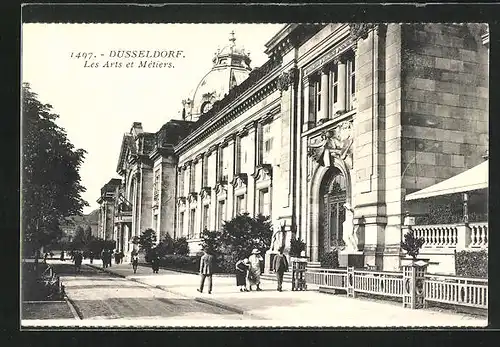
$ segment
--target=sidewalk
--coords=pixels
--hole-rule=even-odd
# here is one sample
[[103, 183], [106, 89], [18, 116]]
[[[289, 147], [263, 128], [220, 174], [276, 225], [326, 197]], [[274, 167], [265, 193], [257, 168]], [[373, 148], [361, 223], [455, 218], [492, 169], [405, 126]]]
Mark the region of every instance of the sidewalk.
[[[191, 299], [263, 319], [270, 320], [277, 326], [357, 327], [386, 327], [390, 326], [413, 327], [448, 327], [455, 326], [482, 327], [487, 325], [487, 318], [432, 309], [411, 310], [402, 308], [400, 303], [377, 301], [361, 298], [348, 298], [343, 295], [332, 295], [319, 293], [313, 290], [303, 291], [291, 291], [291, 284], [284, 283], [284, 292], [276, 292], [276, 281], [262, 280], [261, 286], [264, 291], [242, 292], [236, 287], [235, 278], [214, 276], [212, 294], [204, 293], [200, 294], [196, 289], [199, 285], [199, 276], [166, 270], [160, 270], [160, 274], [153, 274], [151, 268], [140, 266], [135, 276], [130, 264], [114, 265], [103, 270], [129, 279], [181, 295]], [[99, 263], [90, 266], [101, 268]]]

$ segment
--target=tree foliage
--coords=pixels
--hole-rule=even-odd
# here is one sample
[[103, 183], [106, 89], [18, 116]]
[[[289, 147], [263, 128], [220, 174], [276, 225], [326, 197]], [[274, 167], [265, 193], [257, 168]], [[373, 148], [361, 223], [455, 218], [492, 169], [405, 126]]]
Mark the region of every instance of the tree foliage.
[[262, 215], [259, 215], [254, 218], [250, 217], [248, 213], [244, 214], [238, 215], [224, 224], [220, 239], [222, 246], [230, 252], [235, 254], [238, 258], [250, 256], [251, 251], [255, 248], [257, 249], [263, 254], [270, 248], [273, 232], [270, 220]]
[[209, 231], [206, 227], [201, 234], [201, 246], [203, 250], [215, 255], [220, 253], [221, 249], [221, 241], [220, 243], [221, 236], [221, 232], [217, 231]]
[[416, 237], [413, 230], [410, 231], [404, 235], [404, 241], [401, 242], [401, 248], [406, 251], [408, 255], [412, 257], [415, 261], [417, 257], [421, 248], [425, 241], [424, 238], [420, 238]]
[[156, 243], [157, 239], [156, 237], [156, 233], [153, 229], [149, 228], [142, 232], [139, 238], [138, 245], [139, 243], [140, 250], [144, 251], [147, 253], [151, 250]]
[[38, 99], [37, 94], [32, 91], [28, 83], [23, 83], [22, 90], [22, 133], [23, 137], [22, 152], [22, 207], [23, 245], [38, 251], [40, 247], [50, 244], [55, 238], [60, 237], [59, 228], [59, 222], [65, 217], [72, 215], [81, 215], [84, 207], [89, 205], [80, 195], [86, 190], [82, 185], [79, 170], [84, 160], [86, 151], [82, 149], [75, 149], [67, 137], [66, 131], [54, 122], [60, 117], [52, 111], [51, 104], [42, 104]]
[[179, 237], [181, 238], [176, 238], [173, 243], [173, 253], [176, 255], [180, 255], [184, 256], [189, 254], [189, 245], [187, 241], [186, 237]]

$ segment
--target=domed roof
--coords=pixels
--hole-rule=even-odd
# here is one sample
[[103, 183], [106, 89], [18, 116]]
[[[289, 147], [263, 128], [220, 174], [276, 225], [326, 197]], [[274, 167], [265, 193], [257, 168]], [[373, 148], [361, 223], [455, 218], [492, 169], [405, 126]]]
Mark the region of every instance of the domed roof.
[[227, 94], [230, 89], [239, 84], [247, 78], [251, 70], [250, 64], [251, 60], [244, 48], [236, 46], [235, 41], [234, 32], [231, 32], [229, 45], [217, 50], [213, 59], [213, 66], [209, 72], [204, 76], [191, 94], [193, 97], [183, 101], [185, 118], [187, 120], [196, 121], [201, 114], [205, 113], [210, 109], [214, 102], [220, 100]]

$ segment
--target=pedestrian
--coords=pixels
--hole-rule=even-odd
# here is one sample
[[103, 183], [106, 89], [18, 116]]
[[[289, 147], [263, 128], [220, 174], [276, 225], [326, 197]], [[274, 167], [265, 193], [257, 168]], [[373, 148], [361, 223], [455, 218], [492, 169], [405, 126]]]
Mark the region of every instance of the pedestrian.
[[134, 252], [132, 255], [132, 265], [134, 273], [135, 275], [138, 267], [138, 256], [137, 252]]
[[65, 257], [64, 250], [61, 251], [60, 259], [61, 261], [65, 261]]
[[249, 267], [248, 276], [249, 286], [249, 290], [252, 291], [252, 286], [256, 284], [256, 290], [261, 291], [260, 285], [261, 263], [263, 259], [258, 249], [253, 249], [251, 256], [249, 258]]
[[48, 256], [48, 252], [45, 252], [44, 257], [44, 261], [43, 259], [44, 263], [47, 263]]
[[159, 271], [159, 265], [160, 261], [159, 257], [156, 253], [152, 255], [152, 257], [151, 261], [153, 273], [158, 273]]
[[123, 263], [124, 255], [124, 254], [121, 250], [119, 253], [119, 260], [120, 264]]
[[212, 263], [213, 265], [213, 256], [210, 250], [206, 249], [203, 255], [200, 260], [200, 271], [199, 269], [201, 279], [200, 286], [197, 290], [198, 292], [202, 293], [204, 287], [205, 279], [208, 278], [208, 294], [211, 294], [213, 285], [212, 280], [213, 268]]
[[107, 268], [108, 266], [108, 256], [109, 254], [107, 249], [103, 249], [101, 256], [102, 262], [103, 264], [103, 268]]
[[74, 255], [73, 257], [75, 265], [75, 272], [80, 272], [81, 268], [82, 261], [83, 257], [83, 255], [80, 251], [76, 251], [75, 253], [74, 251]]
[[276, 255], [273, 262], [274, 268], [276, 272], [277, 284], [277, 291], [281, 292], [282, 290], [283, 277], [284, 273], [285, 272], [289, 270], [289, 265], [286, 257], [283, 253], [284, 247], [280, 247], [279, 250], [279, 254]]
[[236, 264], [236, 280], [237, 284], [240, 288], [240, 292], [248, 292], [248, 290], [246, 287], [246, 281], [247, 273], [249, 266], [249, 262], [248, 258], [247, 258], [239, 260]]
[[115, 264], [119, 264], [120, 262], [120, 256], [118, 252], [119, 251], [115, 251], [114, 256], [115, 260]]
[[94, 254], [91, 250], [89, 253], [90, 264], [93, 264]]

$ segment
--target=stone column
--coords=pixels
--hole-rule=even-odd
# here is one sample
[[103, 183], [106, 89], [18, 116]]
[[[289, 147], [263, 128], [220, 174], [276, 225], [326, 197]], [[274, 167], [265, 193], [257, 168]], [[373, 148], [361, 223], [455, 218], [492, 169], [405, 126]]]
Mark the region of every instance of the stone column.
[[310, 105], [309, 101], [310, 97], [310, 85], [309, 78], [305, 78], [303, 81], [303, 113], [304, 115], [302, 128], [304, 132], [313, 127], [314, 127], [314, 123], [312, 119], [310, 117]]
[[[194, 238], [199, 238], [201, 234], [202, 230], [202, 220], [203, 208], [202, 203], [201, 190], [203, 187], [203, 176], [204, 158], [204, 154], [199, 154], [201, 155], [197, 156], [197, 161], [202, 164], [201, 165], [201, 170], [199, 181], [200, 179], [200, 189], [196, 190], [197, 196], [197, 200], [196, 204], [197, 208], [195, 220]], [[194, 189], [196, 189], [196, 181], [194, 182], [195, 186]], [[196, 166], [195, 169], [196, 171]]]
[[234, 189], [233, 185], [228, 182], [232, 181], [235, 175], [234, 169], [235, 169], [234, 161], [235, 157], [234, 152], [235, 154], [235, 135], [233, 134], [227, 138], [227, 145], [229, 150], [228, 157], [232, 158], [232, 162], [230, 161], [229, 165], [228, 180], [227, 187], [227, 191], [226, 212], [227, 210], [226, 220], [231, 220], [234, 215]]
[[346, 57], [345, 55], [339, 58], [337, 69], [338, 73], [338, 82], [337, 89], [338, 87], [337, 111], [344, 112], [346, 109], [346, 96], [347, 92], [346, 65]]
[[247, 163], [253, 163], [251, 167], [247, 164], [247, 172], [246, 170], [247, 178], [247, 185], [246, 204], [246, 208], [249, 215], [253, 217], [255, 212], [255, 180], [252, 175], [255, 170], [255, 166], [256, 148], [255, 144], [256, 132], [256, 122], [251, 122], [244, 127], [244, 131], [248, 137], [247, 142], [248, 145], [252, 144], [253, 148], [248, 151]]
[[330, 69], [326, 66], [324, 66], [321, 71], [321, 106], [319, 123], [323, 123], [328, 120], [329, 116], [329, 111], [328, 107], [329, 101], [329, 75]]

